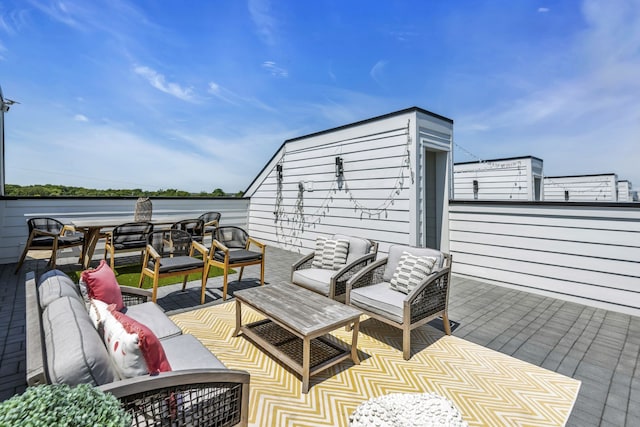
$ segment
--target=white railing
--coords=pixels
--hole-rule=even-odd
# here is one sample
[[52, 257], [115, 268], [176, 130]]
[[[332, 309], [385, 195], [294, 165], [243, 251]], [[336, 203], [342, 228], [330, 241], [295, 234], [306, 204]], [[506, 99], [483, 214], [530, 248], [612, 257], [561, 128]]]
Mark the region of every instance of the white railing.
[[[12, 263], [17, 261], [24, 248], [28, 235], [26, 220], [30, 217], [41, 216], [59, 218], [73, 218], [121, 215], [125, 218], [132, 218], [137, 198], [19, 198], [15, 199], [5, 198], [0, 201], [0, 260], [0, 264]], [[202, 213], [209, 211], [217, 211], [221, 213], [221, 224], [247, 227], [247, 216], [249, 200], [240, 198], [152, 198], [153, 214], [171, 215], [180, 214], [198, 216]]]
[[624, 204], [517, 203], [455, 202], [449, 203], [450, 249], [453, 255], [453, 273], [456, 275], [617, 311], [640, 316], [640, 205]]

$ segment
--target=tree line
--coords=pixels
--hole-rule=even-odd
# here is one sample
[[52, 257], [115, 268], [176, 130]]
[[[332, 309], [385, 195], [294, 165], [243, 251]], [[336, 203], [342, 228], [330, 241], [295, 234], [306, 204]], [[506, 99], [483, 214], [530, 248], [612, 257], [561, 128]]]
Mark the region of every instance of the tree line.
[[31, 196], [39, 197], [48, 196], [98, 197], [243, 197], [243, 191], [235, 193], [226, 193], [222, 189], [217, 188], [210, 192], [202, 191], [198, 193], [193, 193], [176, 189], [160, 189], [156, 191], [145, 191], [141, 189], [93, 189], [81, 187], [68, 186], [48, 184], [40, 185], [30, 185], [24, 186], [12, 184], [5, 184], [5, 195], [18, 197]]

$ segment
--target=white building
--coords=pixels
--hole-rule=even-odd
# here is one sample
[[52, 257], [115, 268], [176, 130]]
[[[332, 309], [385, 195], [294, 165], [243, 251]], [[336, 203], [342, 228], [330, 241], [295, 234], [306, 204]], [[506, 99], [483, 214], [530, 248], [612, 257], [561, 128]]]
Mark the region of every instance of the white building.
[[567, 176], [544, 177], [544, 200], [549, 201], [594, 202], [617, 202], [617, 175], [613, 173], [605, 174]]
[[633, 202], [632, 187], [632, 183], [627, 180], [618, 180], [617, 183], [618, 202]]
[[448, 250], [448, 210], [453, 124], [452, 120], [416, 107], [404, 110], [285, 141], [276, 153], [246, 190], [245, 196], [250, 197], [249, 218], [250, 234], [259, 239], [282, 248], [306, 253], [312, 250], [317, 236], [328, 236], [337, 233], [373, 239], [379, 243], [379, 251], [385, 254], [391, 244], [419, 245]]
[[529, 201], [542, 200], [542, 190], [543, 160], [532, 156], [528, 156], [472, 162], [455, 163], [453, 176], [454, 186], [454, 200], [508, 200]]

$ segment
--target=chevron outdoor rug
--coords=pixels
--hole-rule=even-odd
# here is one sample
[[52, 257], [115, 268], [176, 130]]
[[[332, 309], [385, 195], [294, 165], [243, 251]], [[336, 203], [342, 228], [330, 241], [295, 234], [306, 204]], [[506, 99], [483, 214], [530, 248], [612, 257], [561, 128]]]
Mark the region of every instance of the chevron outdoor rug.
[[[299, 376], [259, 349], [245, 337], [232, 337], [235, 324], [235, 303], [232, 302], [171, 316], [173, 320], [187, 333], [195, 335], [229, 368], [245, 370], [251, 373], [249, 426], [348, 426], [349, 416], [361, 402], [390, 393], [436, 392], [454, 402], [469, 426], [561, 426], [566, 423], [578, 393], [580, 382], [458, 338], [446, 335], [430, 326], [418, 328], [412, 332], [412, 358], [408, 361], [402, 360], [402, 332], [374, 320], [363, 320], [358, 340], [361, 365], [355, 365], [349, 360], [311, 377], [309, 394], [301, 394], [301, 380]], [[243, 307], [243, 324], [263, 318], [247, 307]], [[350, 344], [350, 333], [343, 328], [332, 332], [336, 338]]]

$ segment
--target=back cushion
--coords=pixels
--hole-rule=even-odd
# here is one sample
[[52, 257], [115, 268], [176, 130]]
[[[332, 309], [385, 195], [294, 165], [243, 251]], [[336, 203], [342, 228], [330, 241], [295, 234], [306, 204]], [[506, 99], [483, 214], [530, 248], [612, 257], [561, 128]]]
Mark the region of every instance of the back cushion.
[[44, 311], [42, 315], [42, 323], [48, 371], [51, 382], [72, 385], [88, 383], [95, 386], [110, 383], [120, 378], [113, 367], [108, 353], [99, 334], [95, 329], [83, 302], [69, 297], [62, 297], [51, 302]]
[[39, 280], [38, 290], [39, 294], [39, 301], [41, 309], [45, 308], [53, 301], [59, 298], [66, 296], [77, 299], [79, 301], [83, 301], [79, 288], [65, 273], [59, 270], [50, 270], [42, 275]]
[[349, 240], [349, 249], [347, 259], [347, 263], [350, 263], [363, 256], [369, 253], [371, 249], [371, 242], [366, 239], [358, 237], [336, 234], [331, 238], [338, 240]]
[[430, 248], [423, 248], [401, 245], [391, 245], [388, 254], [388, 259], [383, 276], [383, 281], [390, 282], [395, 272], [403, 252], [407, 252], [415, 256], [420, 257], [424, 256], [429, 257], [433, 257], [437, 259], [436, 265], [435, 269], [442, 267], [444, 259], [442, 252], [438, 250]]
[[97, 268], [83, 271], [81, 275], [81, 280], [84, 284], [89, 299], [97, 299], [109, 304], [115, 304], [117, 310], [121, 311], [124, 307], [123, 300], [119, 285], [114, 273], [103, 258]]

